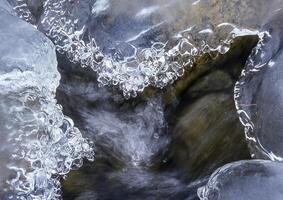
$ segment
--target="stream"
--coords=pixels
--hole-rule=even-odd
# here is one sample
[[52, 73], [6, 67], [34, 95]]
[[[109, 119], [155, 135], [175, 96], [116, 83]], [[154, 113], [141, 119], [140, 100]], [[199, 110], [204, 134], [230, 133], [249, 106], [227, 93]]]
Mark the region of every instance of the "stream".
[[283, 139], [281, 119], [283, 115], [282, 94], [283, 24], [283, 0], [277, 0], [125, 0], [0, 0], [0, 168], [0, 199], [7, 200], [190, 200], [283, 200], [283, 194]]

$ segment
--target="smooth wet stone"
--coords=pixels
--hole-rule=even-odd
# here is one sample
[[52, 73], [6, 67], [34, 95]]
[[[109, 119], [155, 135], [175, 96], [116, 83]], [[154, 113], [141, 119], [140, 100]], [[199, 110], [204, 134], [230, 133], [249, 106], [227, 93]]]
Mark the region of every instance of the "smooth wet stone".
[[259, 160], [252, 160], [250, 161], [241, 161], [225, 165], [225, 166], [218, 169], [213, 173], [206, 185], [198, 190], [198, 194], [201, 200], [272, 200], [283, 200], [283, 164], [275, 162]]
[[[53, 92], [59, 84], [60, 75], [57, 70], [57, 63], [55, 51], [55, 47], [50, 40], [32, 26], [8, 12], [1, 12], [0, 25], [1, 23], [0, 32], [0, 41], [1, 39], [0, 52], [1, 55], [0, 60], [0, 74], [3, 75], [7, 73], [15, 72], [26, 73], [34, 73], [41, 81], [39, 86], [50, 87]], [[30, 84], [34, 84], [31, 80]]]
[[169, 150], [173, 165], [181, 168], [189, 179], [196, 179], [210, 174], [214, 170], [224, 164], [241, 159], [249, 159], [249, 153], [245, 141], [243, 130], [237, 116], [235, 109], [232, 95], [223, 93], [207, 95], [195, 101], [194, 103], [183, 106], [180, 109], [181, 112], [176, 119], [176, 123], [172, 131], [172, 142]]

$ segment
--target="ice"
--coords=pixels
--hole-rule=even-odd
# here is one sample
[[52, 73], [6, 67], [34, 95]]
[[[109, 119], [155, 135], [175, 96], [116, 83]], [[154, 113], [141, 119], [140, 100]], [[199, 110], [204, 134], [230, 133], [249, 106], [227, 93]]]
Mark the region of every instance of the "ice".
[[281, 22], [283, 11], [277, 8], [268, 19], [266, 24], [263, 27], [262, 39], [258, 45], [254, 50], [248, 61], [239, 81], [236, 85], [235, 90], [235, 97], [236, 105], [241, 121], [244, 125], [246, 130], [246, 137], [249, 143], [253, 157], [260, 158], [268, 158], [272, 160], [283, 161], [283, 137], [282, 130], [283, 126], [281, 120], [283, 116], [283, 98], [282, 94], [283, 74], [283, 55], [282, 51], [283, 41], [283, 26]]
[[198, 195], [201, 200], [272, 200], [279, 200], [283, 199], [283, 164], [275, 162], [270, 161], [256, 160], [250, 161], [241, 161], [229, 164], [215, 171], [211, 177], [206, 185], [198, 190]]
[[40, 1], [43, 8], [40, 14], [33, 14], [36, 6], [29, 1], [21, 0], [15, 4], [16, 11], [21, 10], [17, 13], [24, 19], [34, 24], [54, 42], [59, 52], [66, 54], [72, 62], [79, 63], [84, 67], [91, 67], [97, 74], [97, 78], [101, 85], [117, 85], [123, 92], [126, 97], [135, 96], [146, 87], [151, 86], [162, 88], [172, 83], [183, 75], [185, 68], [192, 65], [196, 57], [206, 52], [215, 51], [221, 53], [226, 53], [234, 37], [247, 34], [258, 34], [254, 29], [259, 27], [263, 18], [266, 14], [267, 1], [261, 0], [256, 2], [252, 0], [228, 2], [224, 1], [210, 2], [206, 0], [196, 2], [192, 0], [185, 1], [181, 0], [174, 1], [166, 0], [134, 1], [118, 0], [81, 1], [63, 0], [50, 0]]
[[5, 0], [0, 0], [0, 9], [1, 9], [8, 12], [12, 14], [12, 13], [15, 14], [17, 14], [13, 11], [13, 7]]
[[0, 71], [1, 75], [8, 74], [12, 72], [32, 73], [36, 75], [40, 81], [38, 86], [48, 87], [50, 91], [54, 92], [58, 85], [59, 85], [60, 75], [57, 70], [57, 63], [54, 45], [53, 45], [49, 39], [39, 32], [33, 27], [27, 23], [24, 23], [23, 21], [16, 18], [5, 12], [1, 14], [1, 30], [0, 35], [1, 39], [0, 54], [1, 54], [0, 61]]
[[83, 138], [80, 132], [74, 125], [71, 119], [63, 115], [61, 106], [56, 103], [55, 96], [55, 91], [59, 83], [60, 77], [57, 67], [55, 48], [51, 41], [38, 31], [34, 27], [12, 15], [6, 2], [1, 1], [0, 8], [5, 8], [0, 13], [0, 38], [1, 42], [0, 49], [0, 125], [1, 132], [0, 137], [0, 199], [29, 199], [54, 200], [60, 198], [60, 177], [67, 174], [73, 168], [77, 168], [81, 166], [83, 157], [93, 159], [93, 150], [91, 145], [87, 140]]

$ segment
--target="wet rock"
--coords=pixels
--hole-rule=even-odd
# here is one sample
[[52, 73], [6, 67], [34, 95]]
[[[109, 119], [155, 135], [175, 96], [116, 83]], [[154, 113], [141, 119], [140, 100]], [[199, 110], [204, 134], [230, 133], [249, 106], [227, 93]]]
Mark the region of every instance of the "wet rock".
[[245, 142], [243, 129], [237, 117], [235, 109], [232, 95], [221, 93], [207, 95], [198, 100], [197, 101], [182, 108], [182, 112], [178, 117], [175, 126], [172, 131], [173, 137], [170, 149], [172, 162], [178, 167], [182, 168], [186, 173], [189, 179], [199, 178], [209, 174], [218, 167], [229, 162], [241, 159], [249, 159], [249, 153]]
[[191, 98], [195, 98], [200, 96], [206, 93], [210, 93], [217, 92], [223, 90], [225, 90], [232, 87], [233, 83], [231, 78], [228, 74], [223, 72], [224, 71], [217, 70], [201, 78], [191, 87], [190, 87], [186, 93], [186, 97]]

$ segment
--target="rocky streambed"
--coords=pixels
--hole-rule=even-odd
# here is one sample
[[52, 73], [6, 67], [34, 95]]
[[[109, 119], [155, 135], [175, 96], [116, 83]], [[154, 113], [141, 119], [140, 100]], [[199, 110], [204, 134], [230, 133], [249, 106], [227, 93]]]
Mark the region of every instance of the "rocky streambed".
[[282, 1], [226, 0], [176, 0], [127, 1], [123, 0], [39, 0], [0, 0], [0, 65], [0, 127], [2, 131], [0, 137], [0, 199], [43, 200], [69, 199], [74, 200], [157, 200], [161, 199], [210, 200], [279, 200], [283, 199], [282, 184], [282, 147], [281, 120], [282, 116], [281, 79], [283, 24]]
[[[88, 163], [80, 170], [71, 172], [63, 183], [63, 193], [65, 199], [140, 199], [144, 198], [153, 199], [198, 199], [196, 195], [196, 189], [207, 181], [208, 176], [217, 168], [230, 162], [245, 159], [250, 159], [249, 151], [243, 134], [244, 130], [238, 119], [233, 96], [233, 87], [244, 65], [245, 61], [258, 40], [257, 36], [246, 36], [237, 39], [233, 44], [230, 51], [225, 55], [214, 58], [209, 55], [203, 55], [187, 75], [165, 90], [148, 89], [138, 98], [124, 101], [122, 96], [111, 88], [95, 88], [93, 80], [88, 73], [72, 71], [65, 67], [67, 63], [63, 61], [59, 64], [62, 70], [61, 86], [57, 90], [57, 99], [64, 107], [64, 112], [74, 120], [80, 130], [85, 131], [89, 136], [94, 138], [97, 153], [95, 163]], [[133, 163], [133, 156], [140, 153], [140, 163]]]

